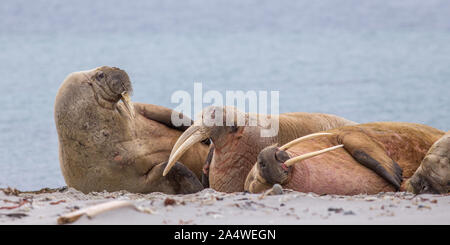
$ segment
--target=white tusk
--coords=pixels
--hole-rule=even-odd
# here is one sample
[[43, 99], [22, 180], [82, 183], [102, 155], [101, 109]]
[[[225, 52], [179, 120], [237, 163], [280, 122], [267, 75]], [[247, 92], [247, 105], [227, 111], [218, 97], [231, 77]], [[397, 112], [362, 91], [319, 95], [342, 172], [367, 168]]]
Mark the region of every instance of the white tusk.
[[296, 163], [321, 154], [340, 148], [341, 148], [345, 145], [340, 144], [342, 145], [339, 145], [331, 147], [321, 150], [304, 154], [290, 159], [285, 162], [284, 165], [288, 166], [288, 167]]
[[126, 108], [126, 109], [130, 115], [130, 116], [132, 119], [135, 118], [135, 113], [134, 108], [131, 101], [129, 94], [126, 91], [121, 94], [121, 99]]
[[198, 131], [202, 131], [201, 126], [197, 126], [198, 124], [198, 122], [194, 122], [192, 125], [181, 134], [172, 148], [169, 158], [170, 159], [173, 155], [186, 140], [191, 136]]
[[279, 150], [285, 150], [302, 141], [319, 136], [326, 135], [332, 135], [332, 133], [315, 133], [313, 134], [307, 135], [299, 138], [287, 143], [279, 148], [281, 149]]
[[[173, 149], [169, 158], [168, 164], [166, 166], [163, 172], [163, 176], [166, 176], [167, 174], [170, 170], [175, 164], [178, 159], [193, 145], [207, 138], [201, 131], [194, 131], [189, 137], [188, 139], [181, 144], [178, 148], [179, 149]], [[177, 143], [174, 145], [179, 145], [177, 140]], [[179, 141], [182, 138], [180, 137]]]

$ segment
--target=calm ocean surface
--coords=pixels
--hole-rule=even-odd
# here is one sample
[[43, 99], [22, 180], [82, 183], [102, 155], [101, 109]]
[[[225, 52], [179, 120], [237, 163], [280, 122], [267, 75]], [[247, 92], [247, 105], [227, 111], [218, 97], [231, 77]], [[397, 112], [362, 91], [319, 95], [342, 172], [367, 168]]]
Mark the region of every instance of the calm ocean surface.
[[127, 71], [134, 85], [134, 101], [158, 104], [173, 108], [177, 105], [170, 102], [170, 95], [178, 89], [193, 91], [193, 82], [202, 82], [204, 90], [276, 90], [280, 91], [280, 112], [299, 111], [332, 113], [360, 122], [383, 121], [403, 121], [427, 124], [442, 130], [450, 130], [450, 1], [442, 0], [374, 1], [250, 1], [234, 0], [212, 1], [203, 0], [171, 1], [127, 1], [62, 1], [56, 0], [40, 1], [1, 0], [0, 7], [0, 106], [0, 187], [10, 186], [27, 190], [65, 185], [59, 166], [56, 129], [53, 118], [53, 108], [56, 92], [64, 78], [71, 72], [90, 69], [103, 65], [117, 66]]

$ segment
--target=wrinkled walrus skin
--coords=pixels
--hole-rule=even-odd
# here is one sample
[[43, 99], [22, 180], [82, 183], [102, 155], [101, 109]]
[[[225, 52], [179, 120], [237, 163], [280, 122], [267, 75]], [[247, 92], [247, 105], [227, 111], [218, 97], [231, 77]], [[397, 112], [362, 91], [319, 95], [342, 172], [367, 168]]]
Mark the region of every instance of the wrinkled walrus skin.
[[[313, 192], [319, 194], [335, 194], [344, 195], [367, 194], [410, 189], [409, 180], [418, 168], [431, 146], [443, 136], [444, 132], [425, 125], [410, 123], [378, 122], [344, 127], [326, 131], [332, 135], [324, 135], [304, 140], [293, 145], [285, 150], [275, 146], [266, 147], [258, 156], [257, 162], [246, 179], [245, 189], [253, 193], [262, 192], [277, 183], [286, 188], [302, 192]], [[285, 164], [289, 160], [297, 156], [331, 147], [343, 145], [343, 147], [291, 164]]]
[[131, 83], [125, 71], [115, 68], [105, 66], [87, 71], [75, 72], [66, 77], [57, 94], [55, 104], [55, 120], [59, 142], [59, 154], [61, 170], [67, 185], [85, 193], [96, 191], [112, 191], [125, 190], [138, 193], [161, 192], [173, 194], [197, 192], [203, 188], [199, 180], [202, 168], [208, 152], [208, 146], [201, 143], [197, 144], [180, 160], [183, 164], [176, 163], [177, 170], [172, 174], [163, 177], [162, 172], [166, 165], [170, 151], [183, 129], [174, 127], [170, 121], [172, 110], [160, 106], [127, 102], [128, 96], [132, 91]]

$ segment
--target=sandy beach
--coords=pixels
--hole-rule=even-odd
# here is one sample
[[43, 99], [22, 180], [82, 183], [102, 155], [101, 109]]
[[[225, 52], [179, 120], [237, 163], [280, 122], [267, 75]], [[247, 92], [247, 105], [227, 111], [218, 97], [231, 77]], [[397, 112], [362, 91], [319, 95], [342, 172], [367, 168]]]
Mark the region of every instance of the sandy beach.
[[313, 224], [404, 224], [408, 225], [417, 224], [450, 224], [450, 195], [414, 195], [410, 193], [399, 192], [395, 193], [381, 193], [377, 195], [365, 195], [349, 196], [327, 195], [320, 196], [312, 193], [303, 193], [286, 190], [280, 195], [267, 195], [243, 193], [221, 193], [210, 189], [206, 189], [198, 193], [187, 195], [167, 195], [162, 193], [140, 194], [135, 194], [124, 191], [110, 193], [106, 192], [84, 194], [71, 188], [63, 188], [54, 190], [45, 189], [38, 192], [20, 192], [14, 189], [1, 189], [0, 194], [0, 224], [5, 225], [39, 224], [56, 225], [61, 216], [100, 204], [121, 200], [129, 204], [128, 206], [104, 212], [89, 218], [85, 214], [71, 224], [113, 224], [190, 225], [243, 224], [277, 225], [292, 224], [296, 225]]

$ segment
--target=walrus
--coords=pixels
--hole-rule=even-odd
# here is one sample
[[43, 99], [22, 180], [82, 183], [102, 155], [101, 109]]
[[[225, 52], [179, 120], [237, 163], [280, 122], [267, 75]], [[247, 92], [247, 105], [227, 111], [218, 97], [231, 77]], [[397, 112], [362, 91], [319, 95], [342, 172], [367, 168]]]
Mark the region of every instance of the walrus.
[[[299, 112], [283, 113], [279, 115], [269, 115], [245, 113], [232, 106], [211, 106], [204, 109], [200, 117], [180, 137], [172, 149], [169, 162], [163, 174], [169, 173], [172, 165], [188, 150], [198, 142], [209, 138], [212, 142], [208, 159], [205, 165], [203, 180], [204, 186], [223, 192], [235, 192], [244, 191], [245, 180], [257, 158], [258, 153], [267, 146], [277, 143], [284, 144], [296, 138], [312, 133], [348, 125], [355, 125], [355, 122], [335, 115], [320, 113], [311, 113]], [[268, 137], [262, 135], [262, 130], [266, 130], [276, 123], [276, 119], [279, 125], [278, 134]], [[230, 121], [227, 126], [227, 118]], [[222, 119], [222, 123], [217, 123]]]
[[[90, 70], [71, 73], [64, 81], [58, 91], [55, 102], [55, 121], [59, 143], [59, 157], [61, 170], [67, 185], [85, 193], [96, 191], [112, 191], [125, 190], [138, 193], [161, 192], [173, 194], [193, 193], [203, 189], [200, 180], [203, 165], [208, 153], [208, 145], [199, 143], [189, 150], [180, 160], [183, 164], [177, 163], [174, 172], [167, 176], [163, 177], [162, 172], [167, 163], [170, 151], [178, 138], [187, 127], [177, 127], [171, 123], [172, 110], [161, 106], [131, 102], [132, 85], [127, 73], [123, 70], [113, 67], [103, 66]], [[178, 116], [183, 119], [183, 114]]]
[[406, 190], [415, 194], [428, 193], [438, 194], [450, 192], [450, 130], [447, 133], [432, 145], [419, 167], [414, 174], [408, 181], [406, 186]]
[[[247, 177], [245, 185], [246, 190], [254, 193], [263, 191], [270, 188], [274, 184], [280, 184], [285, 188], [291, 189], [302, 192], [313, 192], [319, 194], [336, 194], [343, 195], [370, 194], [411, 189], [409, 181], [424, 159], [431, 146], [443, 136], [444, 132], [425, 125], [410, 123], [384, 122], [377, 122], [343, 127], [313, 134], [299, 138], [280, 147], [275, 145], [267, 147], [258, 154], [256, 163]], [[442, 190], [429, 187], [435, 191]]]

